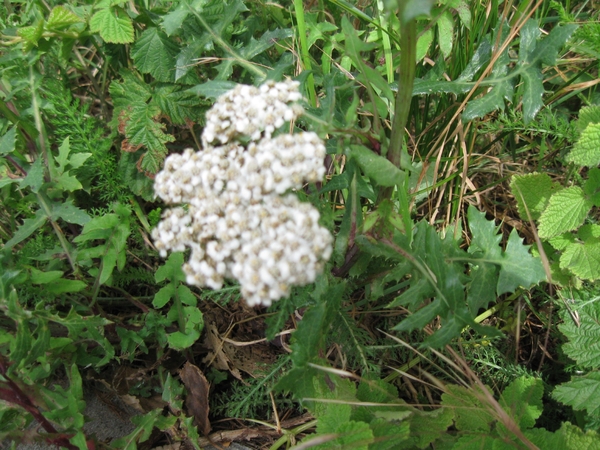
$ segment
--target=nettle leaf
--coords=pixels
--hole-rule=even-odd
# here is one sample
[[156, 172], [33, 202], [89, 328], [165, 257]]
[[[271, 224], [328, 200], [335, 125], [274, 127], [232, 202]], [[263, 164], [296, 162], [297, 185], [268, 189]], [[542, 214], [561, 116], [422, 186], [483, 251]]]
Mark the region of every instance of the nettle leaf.
[[90, 20], [90, 31], [99, 33], [103, 40], [110, 43], [124, 44], [133, 42], [134, 38], [134, 32], [132, 20], [122, 8], [118, 7], [110, 7], [98, 10]]
[[37, 46], [38, 41], [42, 37], [44, 30], [44, 21], [40, 20], [36, 25], [19, 28], [17, 31], [17, 35], [23, 38], [27, 43], [24, 47], [24, 51], [29, 51], [33, 46]]
[[176, 57], [179, 52], [179, 48], [177, 44], [170, 39], [165, 33], [154, 27], [152, 27], [143, 32], [141, 36], [132, 47], [131, 51], [131, 55], [138, 69], [143, 73], [150, 73], [156, 80], [166, 82], [175, 82], [175, 77]]
[[141, 166], [143, 170], [153, 173], [158, 172], [164, 159], [168, 152], [166, 145], [167, 142], [173, 142], [175, 139], [172, 135], [164, 133], [165, 125], [154, 120], [160, 115], [160, 109], [156, 104], [136, 103], [131, 106], [125, 131], [129, 139], [129, 144], [133, 146], [143, 146], [148, 149], [147, 153], [144, 155]]
[[153, 95], [153, 100], [159, 107], [163, 114], [167, 116], [172, 123], [182, 125], [186, 123], [186, 120], [196, 121], [199, 114], [198, 107], [200, 103], [196, 95], [188, 90], [185, 90], [180, 86], [172, 84], [161, 84], [155, 88]]
[[577, 129], [581, 132], [586, 129], [591, 122], [593, 124], [600, 123], [600, 106], [596, 105], [592, 106], [587, 106], [580, 109], [579, 114], [578, 120], [576, 122]]
[[587, 166], [592, 167], [600, 165], [600, 123], [592, 123], [587, 126], [574, 146], [570, 153], [566, 157], [567, 161], [572, 162], [581, 166]]
[[588, 178], [584, 184], [583, 189], [585, 193], [590, 199], [594, 206], [600, 206], [600, 168], [591, 168], [587, 174]]
[[540, 217], [539, 236], [544, 239], [547, 239], [578, 228], [583, 222], [587, 216], [593, 204], [586, 196], [582, 189], [577, 186], [571, 186], [552, 195], [546, 208]]
[[365, 175], [371, 178], [381, 186], [393, 186], [402, 184], [405, 175], [403, 171], [397, 168], [393, 163], [364, 146], [360, 145], [351, 145], [347, 151], [347, 155], [356, 161]]
[[521, 429], [532, 428], [542, 413], [543, 407], [542, 398], [544, 391], [544, 384], [542, 380], [534, 377], [522, 376], [513, 381], [506, 387], [501, 396], [499, 402], [503, 408], [517, 423]]
[[558, 326], [560, 331], [568, 338], [569, 342], [563, 345], [563, 351], [581, 367], [592, 369], [596, 369], [600, 367], [600, 325], [600, 301], [593, 301], [576, 308], [580, 321], [579, 326], [573, 320], [566, 310], [562, 312], [563, 323]]
[[583, 225], [578, 232], [578, 240], [574, 240], [566, 246], [560, 258], [560, 267], [569, 270], [581, 279], [593, 281], [600, 278], [600, 226], [596, 225]]
[[547, 173], [532, 173], [525, 175], [517, 175], [512, 177], [510, 187], [516, 201], [520, 217], [526, 220], [532, 219], [537, 221], [548, 204], [551, 195], [561, 188], [556, 182], [555, 184]]
[[600, 417], [600, 371], [595, 371], [580, 377], [572, 377], [570, 381], [557, 386], [552, 395], [555, 399], [574, 408], [576, 410], [586, 410], [590, 416]]
[[46, 28], [49, 30], [60, 30], [68, 27], [74, 24], [83, 22], [83, 19], [78, 16], [74, 13], [63, 6], [55, 6], [51, 11], [46, 23]]

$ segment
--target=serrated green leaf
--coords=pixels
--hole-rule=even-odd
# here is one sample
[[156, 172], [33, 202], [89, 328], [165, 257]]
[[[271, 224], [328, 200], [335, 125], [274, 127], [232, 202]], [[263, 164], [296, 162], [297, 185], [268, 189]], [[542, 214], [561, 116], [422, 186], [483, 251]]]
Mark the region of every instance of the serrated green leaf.
[[175, 82], [175, 75], [176, 57], [179, 52], [179, 48], [177, 44], [167, 37], [165, 33], [154, 27], [145, 30], [140, 37], [132, 47], [131, 54], [138, 69], [143, 73], [150, 73], [156, 80], [166, 82]]
[[587, 216], [589, 211], [593, 205], [591, 201], [587, 199], [582, 189], [577, 186], [571, 186], [552, 195], [546, 208], [540, 218], [539, 234], [541, 238], [547, 239], [578, 228], [583, 222]]
[[444, 93], [463, 94], [471, 90], [473, 83], [464, 81], [445, 81], [429, 80], [415, 79], [413, 86], [413, 95], [427, 95], [437, 93]]
[[131, 418], [131, 422], [136, 426], [135, 430], [126, 436], [112, 441], [111, 446], [114, 448], [118, 448], [124, 450], [137, 450], [137, 445], [135, 443], [147, 441], [151, 434], [155, 424], [162, 413], [162, 408], [158, 408], [143, 415], [138, 415]]
[[17, 31], [18, 36], [22, 37], [26, 41], [28, 45], [24, 47], [24, 51], [30, 50], [32, 46], [37, 46], [38, 41], [42, 37], [44, 29], [44, 21], [40, 20], [36, 25], [25, 27], [19, 28]]
[[63, 29], [77, 23], [83, 22], [83, 19], [82, 19], [74, 13], [63, 6], [55, 6], [51, 11], [46, 23], [46, 29], [55, 31]]
[[471, 282], [468, 288], [467, 301], [469, 309], [472, 315], [475, 316], [481, 308], [486, 308], [491, 303], [497, 300], [497, 296], [495, 290], [489, 288], [497, 284], [498, 280], [499, 268], [497, 265], [482, 262], [478, 265], [471, 268]]
[[48, 272], [41, 271], [32, 267], [30, 270], [31, 276], [30, 274], [30, 279], [31, 283], [36, 284], [46, 284], [54, 281], [61, 278], [64, 273], [63, 271], [46, 271]]
[[520, 217], [524, 220], [532, 219], [537, 221], [546, 207], [552, 194], [560, 188], [559, 184], [553, 183], [548, 173], [532, 173], [525, 175], [519, 175], [513, 176], [510, 186], [516, 201]]
[[448, 428], [453, 424], [454, 416], [454, 412], [452, 408], [440, 408], [431, 412], [415, 411], [413, 415], [409, 417], [410, 427], [410, 438], [403, 446], [403, 448], [412, 448], [415, 446], [420, 449], [425, 449], [434, 441], [444, 434]]
[[503, 254], [501, 265], [502, 267], [498, 278], [497, 293], [499, 295], [510, 292], [514, 292], [518, 287], [523, 287], [527, 289], [546, 279], [546, 274], [540, 259], [533, 256], [528, 251], [530, 247], [525, 245], [514, 228], [510, 233], [505, 252]]
[[535, 50], [537, 43], [537, 41], [541, 35], [541, 31], [538, 24], [537, 20], [533, 19], [528, 19], [525, 23], [520, 32], [519, 51], [519, 64], [524, 64], [531, 61], [535, 58]]
[[466, 388], [462, 386], [454, 385], [446, 385], [445, 391], [442, 395], [442, 407], [454, 410], [454, 418], [455, 425], [458, 430], [475, 432], [480, 431], [484, 432], [489, 431], [494, 418], [485, 408], [483, 404], [484, 393], [475, 391], [476, 388]]
[[14, 126], [6, 132], [0, 139], [0, 155], [5, 155], [13, 152], [15, 148], [16, 134], [16, 130], [18, 129]]
[[560, 330], [570, 341], [563, 345], [563, 351], [579, 365], [585, 368], [596, 369], [600, 368], [600, 328], [598, 325], [600, 322], [600, 302], [594, 301], [581, 306], [575, 305], [575, 308], [579, 316], [580, 325], [577, 325], [566, 311], [562, 313], [563, 319], [563, 323], [558, 326]]
[[186, 121], [196, 121], [199, 112], [197, 107], [201, 104], [196, 95], [188, 90], [184, 90], [179, 86], [172, 84], [158, 85], [154, 91], [153, 100], [159, 107], [163, 115], [168, 117], [172, 123], [182, 125], [186, 124]]
[[432, 42], [433, 42], [434, 35], [433, 28], [429, 27], [421, 33], [417, 41], [416, 52], [416, 61], [418, 62], [422, 60], [427, 54]]
[[74, 242], [83, 242], [97, 239], [106, 238], [108, 235], [107, 231], [117, 226], [119, 222], [119, 216], [111, 213], [93, 218], [92, 220], [85, 224], [81, 234], [74, 239]]
[[184, 5], [178, 9], [174, 10], [163, 16], [162, 22], [162, 26], [168, 36], [170, 36], [182, 27], [183, 21], [186, 19], [190, 12], [189, 7], [185, 2]]
[[582, 376], [571, 377], [571, 381], [557, 386], [552, 395], [557, 400], [567, 405], [571, 406], [576, 410], [586, 410], [589, 415], [594, 416], [600, 416], [600, 381], [600, 371], [595, 371]]
[[560, 435], [561, 439], [564, 443], [564, 446], [554, 448], [563, 448], [566, 450], [600, 450], [600, 434], [593, 430], [587, 431], [583, 431], [578, 427], [568, 422], [564, 422], [559, 430], [555, 434]]
[[129, 120], [126, 126], [126, 134], [129, 139], [129, 144], [133, 146], [145, 146], [148, 150], [144, 156], [141, 166], [143, 169], [152, 173], [157, 173], [160, 168], [163, 161], [168, 152], [165, 143], [174, 141], [175, 139], [172, 135], [164, 133], [165, 125], [153, 120], [160, 115], [160, 109], [157, 105], [136, 103], [132, 108], [129, 114]]
[[482, 97], [468, 103], [462, 115], [463, 121], [470, 121], [477, 118], [480, 118], [493, 111], [498, 110], [504, 110], [506, 98], [512, 99], [513, 93], [513, 86], [511, 80], [506, 80], [498, 83], [486, 94]]
[[503, 409], [514, 419], [521, 429], [532, 428], [542, 413], [543, 407], [542, 398], [544, 391], [544, 384], [542, 380], [537, 378], [525, 376], [521, 376], [512, 382], [506, 387], [501, 396], [499, 402]]
[[454, 37], [454, 24], [453, 17], [451, 11], [445, 10], [438, 18], [437, 22], [436, 22], [438, 34], [438, 42], [442, 53], [445, 59], [450, 56], [452, 50]]
[[100, 10], [95, 13], [90, 20], [90, 30], [93, 32], [98, 32], [104, 41], [111, 43], [123, 44], [133, 42], [134, 38], [134, 30], [131, 18], [127, 14], [121, 7], [109, 7]]
[[544, 105], [542, 98], [544, 91], [542, 74], [539, 67], [531, 65], [525, 70], [520, 73], [524, 84], [523, 89], [523, 95], [522, 99], [523, 105], [523, 120], [526, 125], [533, 120], [539, 111]]
[[330, 444], [336, 445], [341, 449], [348, 449], [350, 448], [358, 450], [368, 450], [370, 444], [374, 442], [374, 437], [372, 431], [367, 423], [354, 421], [350, 421], [342, 424], [337, 428], [336, 433], [340, 436]]
[[[371, 421], [369, 425], [373, 432], [375, 444], [370, 446], [370, 450], [393, 450], [403, 448], [403, 444], [410, 436], [410, 425], [408, 421], [396, 422], [391, 422], [383, 418], [378, 418]], [[410, 414], [410, 412], [406, 410], [405, 414]]]
[[588, 178], [585, 182], [583, 188], [586, 195], [595, 206], [600, 206], [600, 169], [595, 167], [590, 169], [587, 174]]
[[351, 145], [346, 152], [349, 157], [355, 160], [365, 175], [371, 178], [381, 186], [390, 186], [401, 185], [404, 179], [405, 173], [399, 169], [387, 159], [375, 153], [371, 150], [361, 145]]
[[567, 161], [572, 162], [581, 166], [587, 166], [592, 167], [600, 165], [600, 123], [591, 123], [585, 128], [580, 137], [573, 147], [570, 153], [566, 156]]
[[217, 99], [224, 94], [235, 88], [237, 85], [237, 83], [231, 81], [217, 80], [212, 80], [195, 86], [187, 90], [186, 92], [190, 92], [196, 95], [203, 96], [207, 98], [216, 100]]
[[560, 258], [560, 267], [569, 270], [578, 277], [584, 280], [594, 281], [600, 278], [600, 239], [595, 238], [580, 242], [575, 242], [567, 246], [564, 250]]
[[[240, 49], [238, 54], [244, 60], [249, 61], [260, 54], [277, 44], [281, 40], [291, 37], [295, 33], [290, 29], [275, 29], [275, 30], [265, 32], [258, 40], [251, 38], [249, 43]], [[239, 62], [236, 58], [227, 58], [216, 67], [219, 72], [219, 74], [216, 79], [219, 80], [227, 80], [231, 77], [233, 65]]]
[[595, 124], [600, 123], [600, 106], [596, 105], [582, 107], [579, 111], [579, 116], [576, 122], [577, 129], [581, 132], [586, 129], [589, 124]]
[[43, 184], [44, 182], [44, 166], [42, 162], [42, 158], [38, 158], [30, 167], [26, 177], [22, 180], [20, 184], [20, 188], [31, 187], [32, 192], [37, 193]]
[[566, 25], [559, 25], [553, 28], [549, 35], [539, 42], [536, 48], [537, 58], [541, 59], [541, 62], [549, 66], [555, 65], [559, 50], [564, 46], [572, 34], [577, 29], [577, 25], [573, 24], [568, 24]]
[[42, 209], [36, 210], [35, 217], [29, 219], [25, 219], [22, 224], [17, 230], [13, 236], [9, 241], [5, 243], [3, 249], [5, 250], [9, 250], [32, 234], [46, 222], [47, 217]]

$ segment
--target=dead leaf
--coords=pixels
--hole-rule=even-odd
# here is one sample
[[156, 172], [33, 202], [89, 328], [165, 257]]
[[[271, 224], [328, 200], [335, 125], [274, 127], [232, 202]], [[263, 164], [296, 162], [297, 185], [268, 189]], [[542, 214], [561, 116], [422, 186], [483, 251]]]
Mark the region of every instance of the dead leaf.
[[224, 343], [218, 331], [216, 324], [208, 321], [205, 325], [205, 336], [204, 345], [211, 350], [203, 360], [202, 362], [214, 366], [217, 370], [228, 371], [238, 380], [243, 381], [241, 373], [231, 362], [228, 356], [224, 350]]
[[188, 391], [186, 400], [186, 404], [189, 410], [195, 418], [196, 424], [203, 435], [208, 436], [210, 432], [211, 428], [208, 416], [209, 410], [209, 391], [210, 385], [200, 369], [187, 361], [180, 373], [181, 379]]

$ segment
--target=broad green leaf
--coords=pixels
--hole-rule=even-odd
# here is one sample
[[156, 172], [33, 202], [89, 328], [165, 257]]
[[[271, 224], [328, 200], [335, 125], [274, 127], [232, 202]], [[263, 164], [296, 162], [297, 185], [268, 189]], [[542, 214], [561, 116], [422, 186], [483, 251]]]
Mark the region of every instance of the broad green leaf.
[[18, 36], [22, 37], [26, 41], [28, 45], [24, 46], [24, 50], [26, 51], [30, 50], [33, 46], [37, 46], [38, 41], [42, 37], [44, 30], [44, 21], [40, 20], [36, 25], [19, 28], [17, 31]]
[[490, 61], [492, 52], [492, 45], [489, 36], [485, 36], [482, 40], [469, 62], [463, 71], [459, 76], [456, 81], [471, 81], [480, 69]]
[[199, 115], [199, 111], [200, 101], [194, 93], [187, 90], [182, 90], [179, 86], [172, 84], [160, 84], [154, 91], [153, 100], [160, 108], [163, 115], [169, 118], [172, 123], [182, 125], [186, 124], [186, 121], [196, 122]]
[[121, 7], [107, 7], [96, 12], [90, 20], [90, 30], [93, 32], [98, 32], [104, 41], [111, 43], [122, 44], [134, 42], [134, 30], [131, 18], [127, 14]]
[[600, 322], [600, 301], [593, 301], [581, 306], [574, 305], [579, 317], [580, 324], [578, 326], [567, 312], [563, 312], [563, 323], [558, 326], [561, 332], [568, 338], [569, 342], [563, 345], [563, 351], [579, 365], [584, 368], [597, 369], [600, 367], [600, 328], [598, 325]]
[[490, 92], [486, 93], [483, 97], [479, 98], [468, 103], [462, 115], [464, 121], [470, 121], [476, 118], [480, 118], [493, 111], [498, 110], [504, 110], [506, 98], [512, 99], [513, 93], [513, 87], [511, 79], [500, 82], [493, 87]]
[[519, 287], [523, 287], [527, 289], [546, 279], [546, 275], [540, 259], [533, 256], [529, 253], [530, 246], [524, 245], [522, 240], [514, 228], [510, 233], [505, 252], [503, 254], [501, 263], [501, 269], [498, 280], [497, 293], [499, 295], [510, 292], [514, 292]]
[[138, 69], [143, 73], [150, 73], [157, 81], [172, 82], [175, 80], [175, 74], [176, 58], [179, 51], [177, 44], [167, 37], [165, 33], [154, 27], [151, 27], [144, 31], [132, 47], [131, 54]]
[[528, 19], [525, 23], [520, 32], [519, 49], [519, 64], [525, 64], [531, 61], [535, 58], [535, 51], [537, 42], [541, 35], [541, 31], [538, 25], [537, 19]]
[[[401, 20], [405, 23], [412, 19], [416, 18], [419, 16], [429, 16], [431, 13], [431, 9], [435, 2], [434, 0], [409, 0], [405, 2], [405, 6]], [[392, 7], [396, 8], [398, 3], [394, 2], [390, 2], [388, 3], [395, 5]]]
[[585, 129], [571, 151], [566, 157], [567, 161], [572, 162], [581, 166], [585, 166], [594, 167], [600, 165], [600, 123], [590, 123]]
[[415, 79], [413, 86], [413, 95], [427, 95], [437, 93], [442, 93], [464, 94], [472, 89], [473, 83], [465, 81], [445, 81], [429, 80]]
[[454, 23], [451, 11], [445, 10], [438, 18], [437, 22], [438, 40], [439, 45], [442, 53], [445, 58], [449, 57], [452, 51], [454, 36]]
[[533, 173], [525, 175], [516, 175], [512, 177], [510, 187], [516, 201], [520, 217], [524, 220], [532, 219], [537, 221], [546, 207], [552, 194], [561, 188], [558, 184], [554, 183], [548, 174], [544, 173]]
[[158, 284], [166, 279], [172, 282], [185, 281], [186, 277], [182, 269], [184, 261], [183, 252], [172, 252], [169, 256], [165, 263], [160, 267], [158, 269], [155, 274], [155, 280]]
[[167, 36], [171, 36], [178, 30], [180, 30], [184, 21], [190, 13], [189, 8], [186, 2], [181, 2], [184, 4], [178, 7], [180, 8], [165, 14], [162, 19], [162, 26], [165, 31]]
[[48, 272], [41, 271], [32, 267], [30, 270], [31, 272], [30, 279], [31, 283], [36, 284], [46, 284], [61, 278], [64, 273], [63, 271], [46, 271]]
[[578, 277], [584, 280], [594, 281], [600, 278], [600, 239], [596, 238], [591, 238], [581, 242], [574, 242], [566, 247], [560, 258], [560, 267], [568, 269]]
[[159, 309], [165, 306], [173, 296], [175, 293], [175, 286], [171, 283], [167, 284], [169, 285], [163, 287], [156, 293], [152, 302], [153, 307]]
[[237, 86], [237, 83], [231, 81], [217, 80], [211, 80], [204, 83], [193, 87], [187, 90], [187, 92], [190, 92], [200, 96], [203, 96], [207, 98], [216, 100], [217, 99], [224, 94], [233, 89]]
[[497, 295], [495, 290], [489, 287], [497, 285], [500, 268], [497, 265], [483, 262], [471, 267], [471, 282], [468, 288], [467, 297], [467, 301], [469, 309], [472, 315], [475, 316], [481, 308], [485, 308], [497, 299]]
[[544, 384], [542, 380], [537, 378], [525, 376], [521, 376], [512, 382], [506, 387], [501, 396], [499, 402], [503, 408], [517, 423], [521, 429], [532, 428], [542, 413], [543, 408], [542, 399], [544, 391]]
[[341, 449], [345, 449], [368, 450], [370, 444], [374, 442], [374, 438], [373, 433], [368, 424], [364, 422], [349, 421], [340, 425], [336, 430], [336, 433], [340, 436], [330, 444], [336, 445]]
[[541, 238], [547, 239], [575, 229], [582, 225], [590, 210], [593, 205], [591, 201], [587, 199], [582, 189], [577, 186], [571, 186], [552, 195], [546, 208], [540, 217], [539, 234]]
[[467, 29], [471, 30], [471, 19], [472, 17], [469, 4], [466, 0], [462, 0], [454, 6], [457, 12], [462, 23]]
[[53, 204], [52, 207], [51, 216], [53, 220], [60, 218], [69, 223], [77, 224], [82, 226], [89, 222], [91, 219], [87, 212], [73, 205], [73, 200], [68, 200], [64, 202], [57, 204]]
[[390, 186], [401, 185], [404, 179], [405, 174], [387, 159], [375, 153], [371, 150], [361, 145], [351, 145], [346, 152], [349, 157], [355, 160], [362, 170], [364, 174], [372, 179], [381, 186]]
[[591, 106], [586, 106], [581, 108], [579, 112], [579, 116], [576, 122], [577, 129], [581, 132], [585, 130], [589, 124], [595, 124], [600, 123], [600, 106], [596, 105]]
[[440, 408], [430, 412], [425, 412], [417, 410], [409, 417], [410, 425], [410, 439], [401, 447], [409, 449], [415, 447], [422, 449], [428, 448], [431, 443], [446, 433], [448, 428], [453, 424], [454, 418], [454, 410], [451, 408]]
[[566, 450], [600, 450], [600, 434], [597, 432], [592, 430], [588, 431], [583, 431], [578, 427], [568, 422], [564, 422], [559, 430], [554, 433], [560, 435], [561, 439], [564, 443], [564, 446], [560, 447], [552, 447], [555, 448], [562, 448]]
[[445, 388], [445, 392], [442, 395], [442, 407], [452, 409], [455, 417], [455, 425], [458, 430], [474, 432], [480, 431], [483, 432], [489, 431], [494, 418], [484, 406], [485, 402], [484, 393], [476, 391], [476, 387], [470, 388], [466, 388], [462, 386], [448, 384]]
[[600, 417], [600, 371], [594, 371], [582, 376], [571, 377], [571, 381], [558, 385], [553, 392], [553, 397], [557, 400], [565, 404], [571, 406], [577, 411], [586, 410], [589, 415]]
[[167, 335], [167, 339], [170, 347], [180, 351], [190, 347], [192, 345], [198, 340], [204, 327], [204, 322], [202, 313], [198, 308], [191, 306], [182, 307], [185, 318], [185, 332], [180, 331]]
[[0, 155], [5, 155], [13, 152], [15, 149], [16, 132], [17, 128], [13, 125], [0, 139]]
[[[422, 60], [427, 54], [432, 42], [433, 42], [434, 35], [433, 28], [429, 27], [421, 33], [418, 39], [416, 49], [416, 61], [418, 62]], [[413, 92], [413, 96], [417, 94]], [[415, 82], [418, 80], [416, 78]]]
[[73, 24], [83, 22], [83, 19], [82, 19], [64, 6], [55, 6], [51, 11], [46, 23], [46, 28], [49, 30], [60, 30], [68, 27]]
[[587, 174], [588, 178], [585, 182], [583, 188], [586, 195], [594, 205], [594, 206], [599, 207], [600, 205], [600, 168], [595, 167], [590, 169]]
[[59, 295], [65, 293], [70, 293], [79, 292], [85, 289], [88, 285], [86, 282], [78, 280], [60, 279], [49, 284], [44, 287], [45, 292], [55, 295]]
[[[371, 421], [369, 425], [373, 433], [375, 443], [370, 446], [370, 450], [393, 450], [402, 448], [403, 442], [407, 440], [410, 436], [410, 425], [408, 421], [403, 421], [399, 423], [396, 421], [391, 422], [383, 418], [378, 418]], [[410, 414], [410, 412], [406, 410], [405, 414]]]

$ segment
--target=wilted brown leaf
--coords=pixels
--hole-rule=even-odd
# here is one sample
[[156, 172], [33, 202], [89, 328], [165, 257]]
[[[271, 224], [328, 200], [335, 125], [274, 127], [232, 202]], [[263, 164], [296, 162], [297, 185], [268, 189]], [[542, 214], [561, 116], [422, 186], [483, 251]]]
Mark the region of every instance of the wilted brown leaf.
[[209, 412], [209, 404], [208, 399], [210, 385], [200, 369], [187, 361], [180, 373], [181, 379], [188, 391], [186, 400], [186, 404], [189, 410], [194, 417], [200, 432], [206, 436], [210, 433], [211, 427], [208, 416]]

